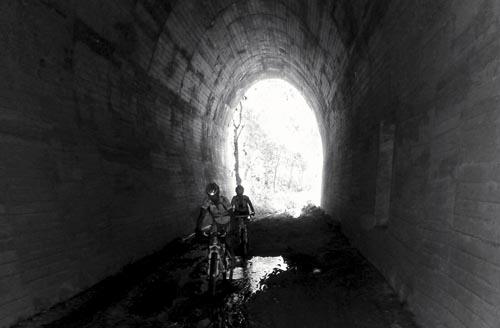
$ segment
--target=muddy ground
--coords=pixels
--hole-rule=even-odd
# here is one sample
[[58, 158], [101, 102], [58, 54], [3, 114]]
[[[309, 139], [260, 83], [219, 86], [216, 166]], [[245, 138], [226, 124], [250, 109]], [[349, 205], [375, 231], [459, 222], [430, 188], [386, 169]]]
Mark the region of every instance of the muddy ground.
[[248, 262], [235, 270], [233, 282], [219, 285], [216, 297], [209, 297], [206, 292], [206, 243], [200, 240], [191, 239], [174, 241], [163, 250], [128, 267], [121, 273], [102, 282], [71, 300], [19, 324], [15, 328], [45, 327], [50, 328], [95, 327], [131, 328], [136, 327], [317, 327], [354, 328], [415, 328], [411, 315], [398, 300], [396, 296], [380, 275], [348, 242], [337, 225], [318, 208], [311, 208], [299, 218], [280, 215], [256, 220], [249, 225], [251, 252], [252, 256]]

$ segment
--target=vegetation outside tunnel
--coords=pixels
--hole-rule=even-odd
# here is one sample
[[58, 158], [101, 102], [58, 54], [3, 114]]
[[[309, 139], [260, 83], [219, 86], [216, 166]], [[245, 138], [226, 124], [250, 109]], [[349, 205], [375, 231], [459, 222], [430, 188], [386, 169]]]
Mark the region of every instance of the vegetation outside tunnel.
[[298, 215], [302, 207], [309, 203], [319, 204], [320, 199], [322, 160], [322, 146], [317, 124], [313, 112], [299, 91], [286, 81], [277, 79], [271, 79], [258, 82], [248, 89], [245, 95], [233, 112], [232, 151], [234, 155], [236, 180], [240, 180], [258, 208], [264, 212], [283, 211]]

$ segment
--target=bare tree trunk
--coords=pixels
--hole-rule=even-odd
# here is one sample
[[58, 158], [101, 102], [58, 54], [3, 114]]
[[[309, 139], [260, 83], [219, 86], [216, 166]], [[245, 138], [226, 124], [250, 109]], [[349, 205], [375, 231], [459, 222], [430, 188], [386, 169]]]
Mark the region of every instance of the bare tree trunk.
[[239, 119], [237, 124], [233, 116], [233, 120], [234, 136], [233, 135], [234, 152], [235, 164], [234, 168], [236, 180], [236, 185], [240, 185], [242, 181], [239, 172], [239, 146], [238, 142], [242, 129], [243, 131], [244, 125], [242, 125], [242, 114], [243, 108], [241, 103], [241, 101], [235, 109], [235, 113], [239, 111]]
[[239, 185], [241, 184], [241, 178], [239, 172], [239, 149], [237, 133], [237, 129], [235, 129], [234, 142], [234, 149], [235, 165], [234, 167], [236, 180], [236, 184]]

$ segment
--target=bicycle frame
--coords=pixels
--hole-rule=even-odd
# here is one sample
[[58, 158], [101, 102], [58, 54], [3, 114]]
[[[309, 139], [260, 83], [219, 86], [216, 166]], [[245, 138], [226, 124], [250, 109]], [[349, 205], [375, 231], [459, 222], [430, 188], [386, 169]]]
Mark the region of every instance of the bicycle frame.
[[243, 215], [234, 215], [233, 218], [238, 220], [237, 225], [237, 231], [240, 244], [243, 261], [246, 261], [247, 255], [248, 257], [248, 246], [249, 242], [248, 237], [247, 222], [250, 221], [251, 216], [250, 214], [247, 214]]

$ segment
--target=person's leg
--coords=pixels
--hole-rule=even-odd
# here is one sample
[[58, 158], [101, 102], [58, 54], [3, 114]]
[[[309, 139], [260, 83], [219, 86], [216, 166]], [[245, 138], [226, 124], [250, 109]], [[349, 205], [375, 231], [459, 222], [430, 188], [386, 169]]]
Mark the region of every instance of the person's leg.
[[233, 228], [231, 225], [231, 221], [227, 222], [229, 223], [223, 224], [219, 224], [219, 231], [225, 231], [225, 238], [224, 243], [225, 241], [226, 248], [232, 259], [234, 259], [234, 254], [235, 256], [234, 249], [234, 243]]

